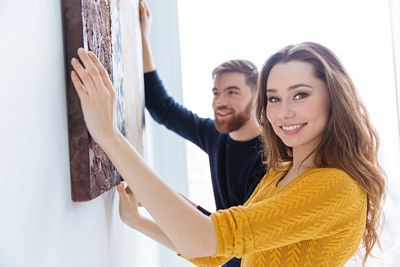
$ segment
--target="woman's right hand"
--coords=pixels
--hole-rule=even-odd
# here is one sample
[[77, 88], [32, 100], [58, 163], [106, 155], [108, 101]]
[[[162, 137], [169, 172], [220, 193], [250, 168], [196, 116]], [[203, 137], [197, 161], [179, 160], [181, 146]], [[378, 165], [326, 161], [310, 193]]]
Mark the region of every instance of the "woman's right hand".
[[121, 220], [126, 224], [134, 228], [134, 226], [138, 223], [141, 218], [141, 216], [138, 209], [139, 205], [139, 204], [134, 194], [129, 187], [125, 187], [125, 182], [120, 182], [117, 187], [117, 190], [119, 194], [119, 211]]

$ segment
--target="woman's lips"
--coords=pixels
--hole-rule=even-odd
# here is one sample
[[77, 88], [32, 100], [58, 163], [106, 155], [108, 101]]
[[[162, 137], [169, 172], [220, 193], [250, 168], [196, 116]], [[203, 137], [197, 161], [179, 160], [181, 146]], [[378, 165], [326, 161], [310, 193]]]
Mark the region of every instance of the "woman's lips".
[[296, 124], [293, 124], [289, 125], [279, 126], [286, 135], [294, 135], [301, 131], [304, 127], [307, 124], [305, 123], [300, 123]]

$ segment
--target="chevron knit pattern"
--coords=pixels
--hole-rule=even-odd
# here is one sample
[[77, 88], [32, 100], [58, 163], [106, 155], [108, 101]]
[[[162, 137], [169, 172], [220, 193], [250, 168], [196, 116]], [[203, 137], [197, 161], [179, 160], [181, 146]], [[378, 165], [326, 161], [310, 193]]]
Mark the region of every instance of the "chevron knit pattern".
[[218, 247], [217, 254], [213, 257], [196, 258], [190, 261], [198, 266], [219, 266], [234, 256], [242, 259], [242, 266], [250, 267], [273, 266], [343, 266], [357, 251], [365, 229], [367, 205], [365, 193], [347, 173], [339, 169], [331, 168], [315, 168], [307, 171], [285, 186], [280, 188], [276, 186], [285, 173], [271, 170], [263, 179], [247, 202], [242, 206], [234, 207], [216, 212], [211, 215], [218, 238]]

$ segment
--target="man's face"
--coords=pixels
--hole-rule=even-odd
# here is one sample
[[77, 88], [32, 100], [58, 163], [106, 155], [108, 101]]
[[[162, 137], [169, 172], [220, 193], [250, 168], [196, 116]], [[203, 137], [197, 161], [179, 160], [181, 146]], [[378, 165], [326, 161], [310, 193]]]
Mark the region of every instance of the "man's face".
[[215, 124], [218, 131], [222, 133], [229, 133], [238, 130], [250, 119], [253, 105], [253, 97], [252, 90], [246, 83], [246, 78], [243, 73], [231, 72], [219, 74], [215, 79], [213, 91], [214, 96], [212, 105], [214, 110]]

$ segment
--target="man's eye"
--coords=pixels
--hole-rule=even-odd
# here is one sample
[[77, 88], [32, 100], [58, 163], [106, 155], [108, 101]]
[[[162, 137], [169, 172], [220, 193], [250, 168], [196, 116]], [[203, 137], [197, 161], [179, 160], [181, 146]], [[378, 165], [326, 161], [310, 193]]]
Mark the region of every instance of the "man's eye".
[[229, 91], [228, 94], [231, 95], [235, 95], [238, 93], [235, 91]]

